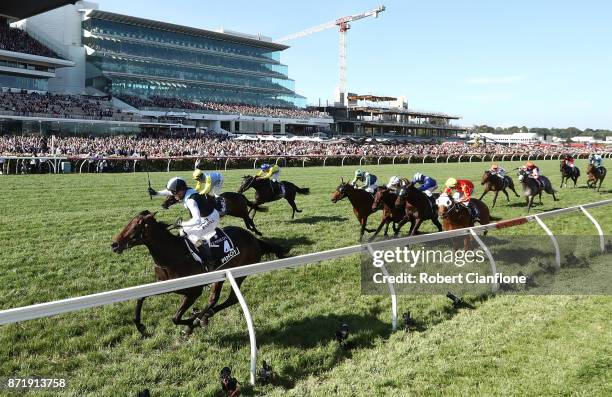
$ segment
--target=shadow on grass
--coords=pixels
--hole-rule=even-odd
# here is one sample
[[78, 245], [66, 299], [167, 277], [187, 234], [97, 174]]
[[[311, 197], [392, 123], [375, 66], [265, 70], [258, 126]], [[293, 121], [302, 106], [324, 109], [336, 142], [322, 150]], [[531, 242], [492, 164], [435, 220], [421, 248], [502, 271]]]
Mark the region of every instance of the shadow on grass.
[[[319, 349], [323, 346], [332, 344], [333, 350], [332, 356], [325, 359], [325, 363], [322, 368], [320, 362], [316, 364], [310, 363], [308, 353], [302, 357], [297, 357], [298, 365], [285, 366], [278, 381], [280, 385], [291, 388], [295, 380], [304, 378], [322, 370], [329, 371], [344, 359], [352, 357], [351, 350], [369, 348], [373, 347], [376, 340], [382, 338], [387, 339], [392, 331], [389, 323], [383, 322], [373, 313], [366, 314], [320, 315], [297, 320], [287, 321], [272, 329], [258, 330], [257, 335], [257, 345], [279, 345], [301, 349]], [[244, 347], [249, 341], [248, 334], [244, 332], [224, 334], [216, 343], [238, 349]], [[341, 324], [349, 324], [349, 335], [343, 348], [335, 339], [335, 334]]]
[[340, 216], [328, 216], [322, 215], [320, 216], [313, 216], [302, 218], [300, 218], [288, 221], [288, 222], [300, 224], [302, 223], [311, 224], [323, 222], [336, 222], [347, 221], [348, 218]]
[[[286, 238], [268, 237], [264, 235], [263, 240], [271, 242], [280, 245], [285, 248], [289, 249], [293, 248], [297, 246], [309, 246], [314, 244], [315, 242], [309, 238], [305, 236], [298, 236]], [[291, 256], [291, 253], [288, 254]]]

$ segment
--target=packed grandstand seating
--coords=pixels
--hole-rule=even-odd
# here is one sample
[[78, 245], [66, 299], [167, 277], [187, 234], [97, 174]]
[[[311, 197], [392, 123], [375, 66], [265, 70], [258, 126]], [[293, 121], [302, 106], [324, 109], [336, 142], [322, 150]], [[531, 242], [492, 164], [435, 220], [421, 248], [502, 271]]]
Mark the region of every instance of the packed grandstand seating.
[[320, 142], [316, 141], [247, 141], [231, 139], [224, 135], [208, 134], [202, 137], [180, 138], [159, 138], [120, 136], [106, 137], [56, 137], [48, 138], [37, 136], [0, 136], [0, 155], [48, 155], [90, 157], [131, 156], [142, 156], [146, 154], [151, 157], [191, 156], [212, 157], [240, 156], [244, 157], [265, 156], [343, 156], [348, 155], [371, 156], [424, 156], [476, 154], [499, 154], [556, 155], [577, 150], [565, 146], [539, 145], [507, 146], [496, 144], [481, 144], [477, 146], [465, 143], [455, 144], [416, 144], [412, 143], [389, 145], [379, 143], [371, 144], [363, 144], [341, 141]]
[[272, 107], [263, 107], [244, 104], [229, 104], [210, 102], [195, 102], [187, 101], [182, 99], [157, 96], [151, 96], [147, 98], [143, 98], [129, 95], [118, 95], [117, 98], [137, 108], [154, 107], [168, 109], [179, 109], [220, 112], [252, 116], [275, 117], [301, 119], [329, 117], [327, 113], [294, 108]]
[[79, 118], [126, 120], [131, 120], [132, 118], [126, 115], [121, 114], [120, 110], [114, 108], [108, 98], [103, 98], [74, 95], [66, 95], [20, 91], [22, 92], [0, 92], [0, 111], [5, 112], [10, 112], [12, 115], [21, 116], [37, 115], [46, 117]]
[[0, 50], [10, 51], [54, 58], [60, 58], [56, 53], [33, 38], [24, 31], [16, 28], [11, 28], [6, 18], [0, 18]]

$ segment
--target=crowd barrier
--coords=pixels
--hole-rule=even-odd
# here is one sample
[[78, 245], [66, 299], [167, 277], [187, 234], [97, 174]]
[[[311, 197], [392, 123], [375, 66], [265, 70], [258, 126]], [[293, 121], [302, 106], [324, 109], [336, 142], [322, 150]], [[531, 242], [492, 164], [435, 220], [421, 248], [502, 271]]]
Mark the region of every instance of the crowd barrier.
[[[387, 155], [383, 156], [341, 155], [286, 155], [264, 156], [216, 156], [212, 157], [190, 156], [159, 157], [93, 157], [55, 156], [28, 157], [24, 156], [2, 156], [4, 162], [2, 171], [6, 174], [42, 173], [62, 173], [62, 163], [70, 163], [71, 172], [81, 173], [98, 172], [136, 172], [145, 170], [166, 172], [192, 170], [197, 162], [205, 169], [227, 170], [231, 168], [251, 168], [255, 169], [264, 162], [277, 164], [284, 167], [291, 166], [301, 167], [312, 166], [357, 166], [391, 164], [460, 163], [507, 161], [561, 160], [562, 154], [540, 154], [534, 155], [517, 153], [511, 154], [495, 154], [468, 153], [459, 155]], [[573, 153], [575, 159], [588, 159], [590, 152]], [[612, 158], [612, 152], [602, 154], [602, 158]]]
[[[236, 278], [305, 265], [361, 253], [371, 253], [375, 250], [382, 250], [400, 246], [465, 236], [472, 236], [486, 254], [491, 266], [492, 275], [497, 273], [495, 261], [489, 249], [479, 236], [485, 231], [512, 227], [534, 221], [543, 229], [550, 238], [555, 251], [556, 266], [560, 268], [561, 262], [559, 245], [555, 236], [543, 221], [544, 219], [572, 212], [580, 211], [593, 223], [600, 238], [600, 249], [605, 252], [605, 243], [603, 231], [596, 219], [586, 209], [612, 204], [612, 199], [602, 201], [545, 212], [473, 227], [380, 241], [363, 244], [254, 264], [226, 270], [222, 270], [176, 279], [147, 284], [111, 291], [0, 311], [0, 325], [51, 316], [158, 294], [167, 293], [196, 286], [209, 284], [219, 281], [228, 280], [237, 296], [246, 320], [250, 341], [250, 383], [255, 384], [257, 346], [253, 323], [248, 306], [234, 278]], [[391, 321], [393, 331], [397, 326], [397, 298], [393, 284], [387, 284], [391, 297]], [[499, 287], [498, 283], [490, 285], [494, 293]], [[387, 276], [387, 271], [383, 265], [380, 270]]]

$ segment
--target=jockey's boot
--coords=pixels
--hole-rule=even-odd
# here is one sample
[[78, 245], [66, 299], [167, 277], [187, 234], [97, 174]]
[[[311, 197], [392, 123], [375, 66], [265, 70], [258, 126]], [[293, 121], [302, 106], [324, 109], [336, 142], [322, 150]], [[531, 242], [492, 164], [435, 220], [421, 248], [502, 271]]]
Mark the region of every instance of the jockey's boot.
[[201, 245], [198, 248], [198, 252], [202, 260], [202, 264], [204, 268], [204, 272], [209, 272], [215, 269], [212, 266], [212, 254], [211, 249], [209, 245], [206, 241], [202, 241]]

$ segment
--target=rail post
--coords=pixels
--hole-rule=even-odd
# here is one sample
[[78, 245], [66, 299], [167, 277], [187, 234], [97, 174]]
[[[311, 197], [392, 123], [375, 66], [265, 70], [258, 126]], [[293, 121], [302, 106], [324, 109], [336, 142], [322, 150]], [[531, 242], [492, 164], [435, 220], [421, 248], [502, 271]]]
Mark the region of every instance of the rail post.
[[395, 163], [395, 160], [397, 156], [393, 156], [392, 161], [392, 165], [396, 164]]
[[558, 270], [561, 266], [561, 263], [560, 250], [558, 242], [556, 238], [552, 232], [547, 226], [540, 218], [538, 215], [534, 215], [534, 217], [537, 222], [541, 227], [549, 236], [554, 246], [555, 250], [555, 254], [556, 266]]
[[471, 155], [469, 158], [469, 162], [471, 163], [472, 161], [472, 157], [473, 159], [474, 155]]
[[414, 155], [410, 155], [408, 159], [407, 164], [410, 164], [411, 160], [413, 156]]
[[231, 158], [227, 157], [225, 162], [224, 165], [224, 170], [227, 171], [227, 167], [230, 160], [230, 159]]
[[133, 171], [135, 174], [136, 170], [136, 167], [138, 160], [134, 160], [133, 165]]
[[305, 165], [305, 161], [307, 161], [307, 158], [303, 158], [302, 162], [302, 166], [304, 169]]
[[459, 157], [457, 161], [459, 164], [461, 161], [461, 157], [462, 159], [463, 155], [459, 155]]
[[426, 155], [423, 157], [423, 159], [422, 163], [425, 164], [425, 160], [430, 156]]
[[323, 165], [325, 168], [326, 164], [326, 160], [329, 158], [327, 157], [325, 157], [323, 161]]
[[346, 156], [343, 156], [341, 162], [341, 166], [344, 166], [344, 163]]
[[252, 318], [249, 309], [237, 283], [232, 274], [230, 270], [226, 271], [226, 276], [242, 308], [244, 316], [246, 321], [249, 334], [250, 344], [250, 384], [255, 386], [256, 364], [256, 359], [257, 349], [255, 333]]
[[381, 157], [378, 157], [377, 164], [378, 165], [380, 165], [380, 160], [382, 159], [382, 155]]
[[[474, 239], [480, 246], [485, 252], [490, 262], [492, 274], [495, 277], [497, 273], [496, 267], [496, 263], [490, 251], [486, 245], [475, 231], [471, 228], [469, 228], [470, 233]], [[492, 283], [491, 288], [494, 294], [499, 288], [499, 284], [496, 280], [496, 282]]]
[[360, 167], [362, 164], [362, 160], [366, 157], [361, 156], [363, 157], [360, 157], [359, 164]]
[[[397, 325], [397, 298], [395, 290], [393, 283], [386, 282], [387, 286], [388, 286], [391, 298], [392, 330], [396, 331]], [[384, 276], [386, 277], [385, 280], [388, 280], [389, 274], [383, 263], [380, 268]], [[371, 257], [374, 257], [374, 252], [370, 244], [365, 245]]]
[[605, 240], [602, 228], [595, 218], [581, 205], [582, 206], [579, 206], [580, 209], [587, 218], [590, 219], [596, 228], [600, 238], [600, 248], [602, 252], [605, 252]]
[[514, 153], [511, 157], [510, 161], [514, 161], [515, 154]]
[[253, 168], [255, 171], [256, 167], [256, 164], [258, 160], [258, 158], [255, 158], [253, 164]]
[[435, 157], [435, 162], [437, 165], [438, 161], [438, 158], [441, 156], [439, 155]]

